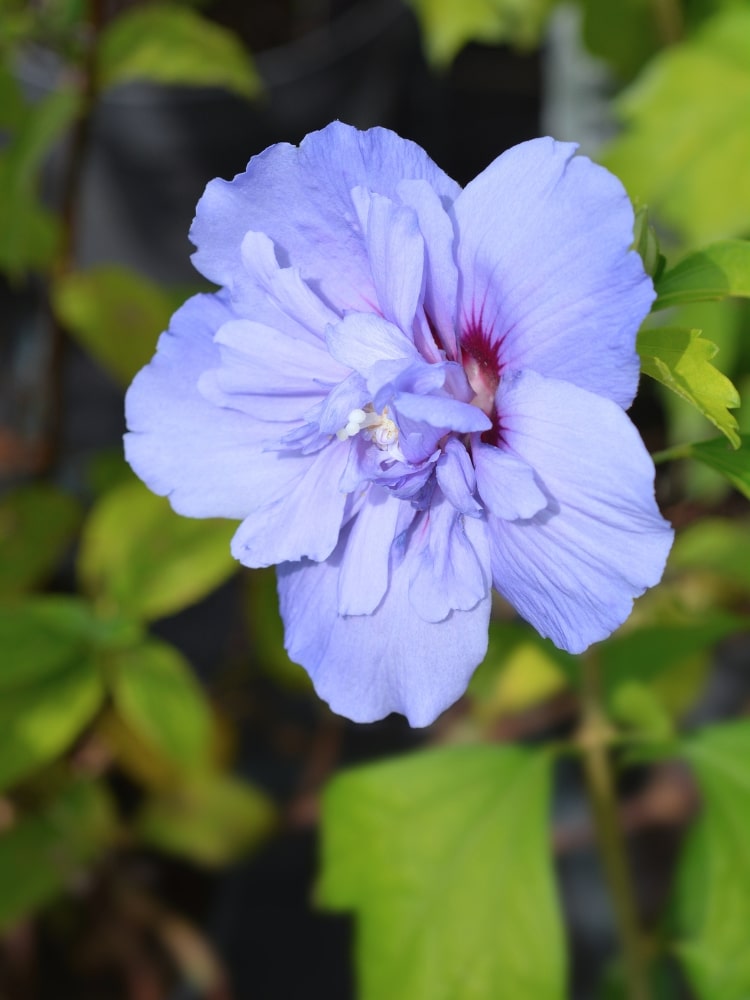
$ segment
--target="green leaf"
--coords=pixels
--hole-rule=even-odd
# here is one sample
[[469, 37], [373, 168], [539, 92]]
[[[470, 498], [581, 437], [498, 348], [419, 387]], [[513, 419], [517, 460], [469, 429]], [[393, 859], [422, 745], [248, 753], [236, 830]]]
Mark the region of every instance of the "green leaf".
[[0, 269], [16, 276], [29, 269], [47, 266], [56, 252], [59, 235], [59, 221], [42, 206], [37, 197], [39, 171], [50, 148], [78, 113], [81, 98], [73, 90], [62, 88], [35, 104], [26, 106], [22, 114], [17, 107], [13, 113], [15, 127], [7, 145], [0, 154]]
[[146, 803], [136, 820], [135, 834], [148, 844], [207, 866], [223, 865], [233, 861], [255, 848], [271, 833], [276, 821], [275, 811], [269, 799], [253, 786], [223, 774], [209, 772], [191, 775], [188, 781], [180, 784], [164, 795], [153, 798]]
[[524, 710], [557, 694], [567, 686], [576, 675], [575, 658], [556, 647], [551, 641], [543, 638], [530, 626], [514, 622], [494, 622], [490, 622], [488, 650], [484, 660], [476, 670], [470, 682], [468, 694], [481, 721], [490, 721], [496, 717]]
[[171, 316], [183, 298], [183, 292], [168, 292], [136, 273], [114, 265], [103, 265], [86, 271], [64, 274], [55, 281], [52, 293], [53, 308], [62, 325], [123, 387], [128, 385], [138, 371], [152, 359], [160, 332], [167, 329]]
[[712, 245], [685, 257], [674, 267], [666, 271], [656, 284], [658, 297], [652, 308], [657, 310], [687, 303], [721, 299], [729, 296], [750, 297], [750, 240], [727, 240]]
[[647, 0], [620, 0], [616, 3], [603, 3], [599, 0], [582, 0], [583, 10], [583, 40], [586, 47], [593, 55], [606, 60], [618, 76], [625, 79], [631, 79], [660, 46], [658, 27], [654, 15], [654, 5]]
[[115, 707], [130, 727], [152, 748], [176, 767], [188, 769], [207, 764], [210, 760], [213, 726], [211, 710], [189, 664], [175, 648], [165, 643], [149, 641], [118, 654], [110, 672], [110, 684]]
[[143, 620], [150, 620], [174, 613], [201, 599], [230, 577], [237, 567], [228, 547], [236, 525], [222, 520], [199, 520], [180, 517], [172, 511], [167, 500], [152, 494], [138, 481], [124, 483], [113, 490], [95, 505], [84, 527], [78, 562], [78, 574], [83, 587], [104, 611]]
[[356, 911], [358, 919], [358, 964], [361, 1000], [481, 1000], [499, 996], [560, 1000], [565, 994], [565, 955], [549, 850], [548, 811], [551, 756], [512, 747], [466, 746], [439, 749], [360, 768], [336, 777], [323, 794], [322, 877], [318, 896], [326, 907]]
[[104, 691], [91, 640], [90, 617], [83, 602], [61, 598], [46, 599], [42, 598], [18, 605], [0, 607], [0, 647], [3, 651], [3, 665], [0, 675], [0, 788], [4, 788], [26, 777], [67, 749], [93, 717], [103, 701]]
[[33, 485], [18, 489], [6, 495], [0, 504], [0, 597], [23, 592], [43, 582], [55, 570], [65, 550], [71, 543], [80, 518], [80, 507], [72, 497], [50, 486]]
[[750, 722], [741, 721], [707, 728], [684, 744], [684, 755], [695, 770], [704, 799], [704, 808], [689, 834], [680, 863], [676, 888], [676, 922], [680, 943], [677, 951], [692, 986], [700, 1000], [745, 1000], [750, 993], [750, 950], [747, 946], [750, 923], [750, 840], [747, 834], [750, 823]]
[[82, 872], [112, 842], [115, 831], [114, 807], [103, 787], [92, 782], [81, 781], [69, 785], [55, 798], [34, 812], [21, 815], [9, 829], [0, 834], [0, 884], [3, 888], [0, 898], [0, 929], [5, 930], [51, 901], [68, 887], [72, 888]]
[[690, 444], [684, 448], [685, 457], [691, 457], [701, 462], [725, 476], [737, 490], [750, 500], [750, 435], [740, 435], [740, 448], [735, 451], [730, 450], [724, 438], [718, 438], [708, 441]]
[[729, 439], [736, 448], [740, 443], [737, 421], [728, 410], [740, 405], [739, 394], [731, 381], [710, 363], [718, 351], [713, 343], [702, 338], [700, 330], [687, 330], [669, 327], [642, 330], [638, 334], [637, 345], [642, 371], [663, 384], [695, 407]]
[[204, 87], [220, 87], [246, 98], [253, 98], [261, 92], [261, 83], [248, 52], [233, 33], [186, 7], [175, 3], [154, 3], [126, 11], [114, 20], [102, 34], [99, 50], [99, 67], [101, 86], [106, 88], [134, 80], [146, 80], [158, 84]]
[[669, 47], [651, 61], [648, 68], [624, 94], [618, 105], [625, 126], [622, 134], [603, 154], [603, 163], [622, 179], [631, 196], [648, 205], [691, 244], [704, 243], [750, 231], [750, 132], [745, 125], [750, 118], [750, 9], [744, 4], [721, 11], [685, 42]]
[[721, 518], [709, 518], [696, 523], [677, 535], [670, 557], [670, 567], [673, 571], [686, 570], [711, 573], [721, 577], [745, 590], [750, 590], [750, 523], [746, 520], [737, 521]]
[[506, 42], [523, 49], [534, 48], [538, 43], [554, 0], [463, 0], [459, 3], [449, 0], [407, 0], [419, 19], [423, 37], [423, 43], [428, 59], [436, 66], [446, 67], [467, 42], [474, 41], [490, 44]]

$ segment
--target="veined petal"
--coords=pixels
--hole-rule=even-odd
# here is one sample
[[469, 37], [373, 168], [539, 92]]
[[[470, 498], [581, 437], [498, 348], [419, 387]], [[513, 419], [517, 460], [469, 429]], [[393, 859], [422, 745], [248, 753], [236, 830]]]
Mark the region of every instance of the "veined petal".
[[346, 531], [331, 559], [321, 563], [288, 563], [279, 567], [279, 593], [289, 656], [308, 670], [318, 694], [329, 703], [332, 710], [357, 722], [372, 722], [396, 711], [405, 715], [412, 726], [425, 727], [462, 695], [473, 672], [486, 653], [490, 602], [489, 595], [469, 611], [455, 611], [439, 623], [430, 623], [419, 617], [410, 604], [408, 592], [417, 554], [409, 549], [399, 557], [398, 546], [394, 546], [389, 587], [377, 609], [370, 615], [343, 616], [337, 614], [339, 564], [349, 537]]
[[474, 517], [481, 515], [482, 508], [475, 498], [476, 482], [475, 470], [466, 448], [453, 437], [446, 442], [436, 466], [436, 478], [442, 493], [455, 509], [464, 514]]
[[421, 300], [424, 269], [425, 248], [415, 212], [406, 206], [399, 205], [384, 196], [375, 194], [363, 188], [357, 188], [352, 193], [365, 236], [379, 310], [385, 318], [404, 331], [411, 331], [417, 308]]
[[368, 491], [364, 502], [353, 522], [341, 561], [338, 582], [338, 613], [342, 615], [364, 615], [373, 613], [387, 592], [389, 575], [390, 551], [395, 538], [407, 528], [416, 513], [409, 504], [394, 497], [381, 487], [373, 486]]
[[283, 495], [270, 504], [259, 506], [240, 525], [232, 540], [232, 554], [244, 565], [255, 568], [286, 561], [296, 561], [306, 557], [316, 561], [326, 559], [336, 547], [346, 504], [346, 495], [336, 489], [348, 457], [348, 444], [334, 443], [310, 456], [275, 456], [281, 466], [286, 464], [296, 472], [295, 478]]
[[317, 343], [324, 341], [326, 327], [340, 318], [302, 278], [298, 268], [280, 266], [272, 241], [264, 233], [248, 232], [241, 243], [241, 259], [243, 267], [238, 271], [233, 287], [233, 306], [237, 315], [271, 326], [291, 337]]
[[530, 518], [546, 507], [549, 501], [536, 481], [533, 469], [523, 460], [501, 448], [476, 442], [471, 446], [476, 471], [477, 489], [488, 510], [501, 519], [513, 520]]
[[454, 200], [460, 189], [418, 146], [381, 127], [363, 132], [336, 121], [320, 131], [309, 134], [297, 148], [283, 142], [252, 158], [245, 171], [230, 182], [216, 180], [209, 183], [197, 209], [190, 237], [198, 248], [193, 258], [196, 267], [209, 279], [232, 288], [241, 266], [239, 248], [247, 231], [265, 232], [285, 258], [282, 262], [298, 267], [303, 279], [316, 281], [315, 287], [336, 310], [369, 310], [376, 297], [364, 238], [350, 192], [360, 186], [395, 200], [398, 186], [403, 179], [424, 179], [447, 201]]
[[418, 355], [413, 343], [399, 328], [389, 321], [371, 313], [351, 313], [338, 323], [328, 327], [326, 334], [327, 344], [333, 359], [365, 376], [374, 365], [390, 361], [401, 361], [405, 359], [416, 359]]
[[472, 542], [466, 530], [466, 519], [445, 500], [438, 499], [422, 514], [413, 531], [409, 544], [415, 551], [409, 590], [409, 601], [421, 619], [431, 622], [442, 622], [454, 611], [468, 611], [487, 598], [491, 585], [490, 556], [485, 522], [476, 523]]
[[455, 233], [452, 221], [445, 209], [436, 191], [425, 180], [405, 180], [398, 185], [398, 193], [402, 201], [416, 211], [420, 229], [423, 235], [426, 261], [426, 274], [424, 306], [449, 360], [458, 360], [459, 354], [456, 333], [458, 270], [455, 258]]
[[529, 520], [513, 521], [490, 518], [490, 540], [494, 585], [541, 634], [549, 637], [560, 647], [575, 653], [608, 636], [630, 614], [633, 599], [660, 580], [674, 534], [655, 504], [653, 485], [655, 468], [632, 423], [616, 404], [564, 382], [548, 379], [530, 372], [504, 382], [497, 399], [502, 409], [503, 436], [508, 448], [535, 469], [551, 500], [548, 507]]
[[638, 254], [629, 249], [633, 239], [633, 208], [618, 178], [584, 157], [574, 156], [575, 146], [545, 138], [523, 143], [505, 152], [463, 190], [453, 207], [458, 235], [458, 261], [460, 276], [460, 324], [464, 330], [479, 327], [495, 342], [501, 342], [500, 362], [510, 370], [531, 368], [543, 375], [563, 379], [628, 407], [638, 383], [639, 363], [635, 348], [635, 335], [655, 296]]
[[219, 366], [219, 350], [213, 340], [216, 330], [233, 317], [223, 295], [196, 295], [174, 314], [168, 331], [161, 336], [155, 357], [136, 377], [126, 396], [126, 419], [129, 432], [125, 437], [125, 454], [133, 469], [155, 494], [167, 495], [176, 512], [189, 516], [242, 518], [267, 496], [283, 492], [295, 471], [280, 467], [274, 457], [261, 452], [269, 437], [286, 433], [289, 424], [255, 420], [237, 410], [216, 406], [201, 394], [198, 387], [204, 371]]

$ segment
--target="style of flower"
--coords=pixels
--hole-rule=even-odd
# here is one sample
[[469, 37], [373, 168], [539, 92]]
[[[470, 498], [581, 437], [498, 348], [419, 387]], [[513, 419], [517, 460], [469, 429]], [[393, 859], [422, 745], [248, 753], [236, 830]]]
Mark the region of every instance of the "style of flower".
[[127, 396], [126, 456], [139, 476], [182, 515], [241, 519], [231, 550], [246, 567], [276, 565], [288, 655], [305, 667], [331, 709], [356, 721], [373, 721], [395, 710], [422, 727], [459, 698], [486, 651], [492, 585], [531, 625], [561, 648], [577, 653], [609, 635], [630, 613], [633, 599], [660, 580], [673, 535], [654, 502], [652, 462], [625, 411], [636, 392], [639, 370], [634, 338], [655, 294], [632, 243], [633, 211], [619, 180], [566, 145], [544, 137], [507, 150], [462, 191], [418, 146], [380, 127], [363, 132], [336, 122], [295, 146], [279, 143], [252, 159], [241, 176], [208, 184], [191, 231], [195, 266], [221, 290], [192, 298], [175, 315], [152, 361], [136, 378]]

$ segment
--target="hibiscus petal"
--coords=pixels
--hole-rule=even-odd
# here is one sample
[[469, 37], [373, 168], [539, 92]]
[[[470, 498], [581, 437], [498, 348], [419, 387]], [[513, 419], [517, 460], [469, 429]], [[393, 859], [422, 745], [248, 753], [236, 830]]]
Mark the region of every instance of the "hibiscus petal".
[[548, 500], [536, 481], [533, 469], [526, 462], [505, 450], [490, 445], [474, 443], [472, 448], [478, 491], [487, 508], [491, 513], [504, 520], [513, 520], [530, 518], [547, 506]]
[[418, 357], [416, 349], [408, 337], [394, 324], [378, 316], [368, 313], [350, 313], [341, 322], [328, 327], [326, 335], [328, 347], [332, 356], [339, 362], [364, 375], [375, 365], [390, 361], [399, 361]]
[[196, 267], [211, 280], [231, 287], [236, 281], [240, 264], [239, 247], [247, 231], [265, 232], [293, 266], [299, 266], [303, 279], [313, 279], [325, 299], [337, 309], [369, 309], [376, 298], [365, 242], [351, 196], [352, 189], [362, 187], [396, 200], [398, 184], [405, 179], [424, 179], [446, 200], [453, 201], [460, 189], [418, 146], [381, 127], [362, 132], [336, 121], [324, 129], [307, 136], [298, 147], [277, 143], [251, 160], [245, 172], [230, 181], [212, 180], [198, 205], [190, 237], [198, 248], [193, 258]]
[[219, 350], [212, 340], [217, 329], [233, 316], [221, 295], [197, 295], [174, 314], [168, 331], [161, 336], [154, 359], [137, 375], [125, 398], [128, 432], [125, 437], [125, 454], [133, 469], [156, 494], [167, 495], [176, 512], [189, 516], [243, 518], [256, 506], [259, 497], [274, 496], [295, 476], [277, 464], [275, 458], [260, 451], [270, 436], [286, 433], [289, 425], [257, 421], [236, 410], [218, 407], [199, 393], [198, 384], [203, 372], [219, 365]]
[[454, 251], [455, 233], [452, 222], [437, 193], [429, 184], [422, 180], [409, 180], [398, 185], [398, 192], [403, 202], [416, 210], [420, 229], [424, 238], [426, 265], [426, 279], [424, 307], [449, 359], [458, 360], [459, 354], [455, 330], [457, 306], [458, 274]]
[[454, 437], [446, 442], [436, 466], [436, 478], [442, 493], [455, 509], [470, 516], [481, 515], [482, 508], [475, 498], [476, 482], [475, 470], [466, 448]]
[[394, 497], [381, 487], [371, 487], [364, 503], [353, 523], [342, 559], [338, 582], [338, 613], [342, 615], [356, 615], [371, 614], [380, 603], [388, 587], [390, 551], [394, 538], [407, 528], [416, 513], [409, 504]]
[[422, 290], [425, 250], [424, 244], [415, 213], [407, 207], [396, 204], [389, 199], [360, 188], [352, 192], [366, 238], [367, 250], [379, 308], [383, 316], [404, 331], [411, 331]]
[[416, 525], [409, 543], [415, 550], [409, 593], [410, 603], [421, 619], [430, 622], [443, 622], [454, 610], [469, 611], [488, 596], [491, 587], [490, 556], [485, 522], [480, 522], [474, 536], [475, 546], [466, 531], [466, 519], [446, 501], [438, 499], [432, 503]]
[[635, 335], [655, 296], [639, 256], [629, 248], [633, 238], [633, 211], [623, 186], [612, 174], [583, 157], [573, 156], [576, 147], [546, 138], [523, 143], [505, 152], [463, 190], [453, 207], [458, 234], [458, 264], [461, 277], [460, 308], [463, 329], [479, 326], [494, 342], [501, 341], [500, 362], [509, 369], [531, 368], [541, 374], [564, 379], [628, 407], [637, 389], [639, 364], [635, 349]]
[[295, 479], [283, 494], [270, 504], [259, 506], [240, 525], [231, 542], [232, 555], [244, 565], [251, 567], [262, 567], [285, 561], [296, 561], [306, 557], [316, 561], [326, 559], [336, 546], [348, 497], [336, 488], [348, 458], [348, 445], [335, 443], [311, 456], [278, 456], [279, 465], [286, 464], [295, 471]]
[[427, 726], [462, 695], [474, 670], [486, 653], [490, 602], [489, 595], [469, 611], [455, 611], [439, 624], [424, 621], [413, 610], [407, 593], [418, 555], [407, 548], [401, 562], [394, 559], [387, 593], [372, 615], [341, 616], [337, 614], [339, 568], [348, 539], [345, 534], [333, 556], [326, 563], [288, 563], [279, 567], [279, 592], [289, 657], [305, 666], [319, 695], [329, 703], [332, 710], [357, 722], [373, 722], [395, 711], [404, 714], [413, 727]]
[[551, 499], [549, 507], [527, 521], [489, 520], [494, 585], [541, 634], [550, 637], [559, 647], [577, 653], [607, 636], [630, 615], [633, 599], [660, 580], [674, 533], [656, 507], [653, 488], [654, 466], [632, 423], [617, 405], [574, 386], [528, 372], [505, 383], [498, 395], [506, 446], [535, 469]]

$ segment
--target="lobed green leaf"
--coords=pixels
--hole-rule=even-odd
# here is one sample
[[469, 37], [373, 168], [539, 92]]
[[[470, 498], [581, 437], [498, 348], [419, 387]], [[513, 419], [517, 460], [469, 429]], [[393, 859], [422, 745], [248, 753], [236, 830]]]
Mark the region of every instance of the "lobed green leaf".
[[3, 651], [3, 666], [0, 670], [0, 787], [4, 788], [26, 777], [67, 749], [97, 712], [104, 698], [104, 689], [92, 641], [91, 618], [84, 602], [71, 598], [37, 598], [23, 604], [0, 607], [0, 647]]
[[667, 327], [653, 329], [645, 328], [638, 333], [637, 348], [641, 361], [642, 371], [661, 383], [694, 406], [730, 440], [734, 447], [739, 447], [740, 441], [737, 420], [728, 410], [740, 405], [739, 395], [732, 382], [710, 363], [718, 350], [713, 343], [702, 338], [700, 330], [689, 330]]
[[23, 592], [41, 583], [55, 570], [63, 553], [72, 541], [80, 519], [80, 507], [73, 498], [52, 486], [32, 485], [17, 489], [6, 495], [0, 503], [0, 598]]
[[603, 154], [603, 163], [622, 179], [631, 196], [647, 204], [692, 245], [746, 233], [750, 228], [750, 130], [745, 126], [750, 117], [750, 8], [739, 3], [717, 13], [695, 35], [657, 55], [618, 102], [624, 130]]
[[484, 1000], [493, 996], [532, 997], [536, 1000], [560, 1000], [565, 994], [565, 960], [560, 919], [549, 852], [548, 813], [551, 756], [514, 747], [464, 746], [439, 749], [360, 768], [336, 777], [324, 793], [322, 825], [322, 876], [318, 897], [326, 907], [355, 910], [358, 920], [357, 958], [361, 1000]]
[[110, 687], [115, 709], [146, 744], [166, 759], [173, 768], [188, 769], [207, 765], [211, 758], [213, 726], [211, 710], [189, 664], [175, 648], [165, 643], [151, 640], [122, 651], [115, 658], [110, 670]]
[[730, 296], [750, 297], [750, 240], [727, 240], [712, 245], [685, 257], [674, 267], [666, 271], [656, 283], [658, 297], [653, 306], [654, 310], [695, 302], [720, 299]]
[[679, 941], [677, 953], [699, 1000], [744, 1000], [750, 993], [750, 949], [746, 946], [750, 922], [750, 840], [747, 835], [750, 818], [750, 723], [743, 721], [709, 727], [684, 743], [683, 754], [696, 772], [704, 800], [703, 811], [688, 835], [679, 867], [675, 896], [675, 916]]
[[0, 898], [0, 929], [5, 930], [52, 900], [74, 881], [89, 864], [111, 844], [115, 834], [114, 806], [103, 787], [93, 782], [80, 781], [68, 785], [54, 798], [35, 811], [21, 815], [10, 828], [0, 834], [0, 884], [3, 888]]
[[224, 865], [236, 860], [256, 847], [271, 833], [276, 821], [275, 809], [269, 799], [252, 785], [220, 773], [207, 772], [191, 775], [168, 793], [150, 798], [136, 818], [135, 831], [140, 839], [167, 852], [183, 856], [206, 866]]
[[476, 41], [488, 44], [509, 43], [523, 49], [533, 48], [539, 43], [543, 29], [554, 0], [462, 0], [461, 4], [450, 0], [407, 0], [420, 21], [425, 51], [430, 62], [439, 67], [446, 67], [467, 42]]
[[237, 567], [228, 545], [236, 527], [227, 521], [187, 519], [174, 514], [166, 499], [154, 495], [139, 481], [126, 482], [109, 492], [94, 506], [84, 527], [77, 567], [81, 586], [105, 611], [140, 620], [150, 620], [174, 613], [201, 599], [230, 577]]
[[102, 265], [83, 272], [73, 272], [57, 277], [52, 290], [53, 308], [62, 325], [119, 383], [126, 387], [136, 374], [153, 356], [159, 334], [168, 328], [170, 317], [184, 296], [180, 293], [170, 293], [138, 274], [116, 265]]
[[262, 90], [261, 83], [249, 54], [234, 33], [189, 8], [176, 3], [153, 3], [127, 10], [109, 24], [102, 34], [99, 49], [99, 75], [102, 89], [135, 80], [146, 80], [157, 84], [202, 87], [220, 87], [249, 99], [257, 96]]
[[734, 487], [750, 500], [750, 435], [744, 435], [739, 436], [740, 446], [736, 451], [731, 450], [723, 438], [691, 444], [685, 448], [686, 456], [693, 458], [720, 473], [731, 482]]

